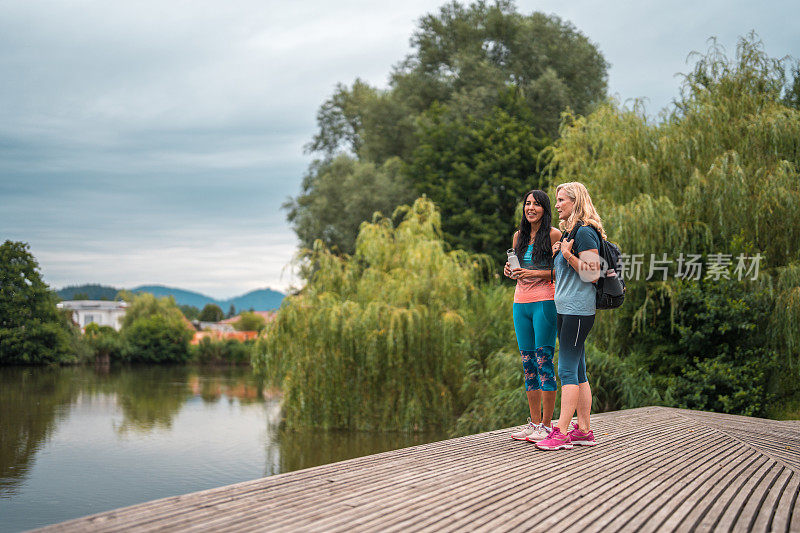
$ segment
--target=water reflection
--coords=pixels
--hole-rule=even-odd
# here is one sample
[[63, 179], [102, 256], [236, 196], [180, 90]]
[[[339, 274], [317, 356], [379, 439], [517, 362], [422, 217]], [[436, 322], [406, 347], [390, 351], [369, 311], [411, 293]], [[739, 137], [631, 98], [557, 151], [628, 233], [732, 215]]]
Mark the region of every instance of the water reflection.
[[79, 392], [69, 379], [63, 379], [59, 369], [40, 369], [8, 368], [0, 372], [0, 498], [7, 498], [15, 492], [28, 473], [35, 455], [55, 428], [58, 414], [63, 406], [71, 403]]
[[187, 384], [189, 370], [185, 367], [144, 367], [135, 372], [119, 371], [109, 375], [109, 380], [104, 384], [110, 388], [107, 392], [116, 394], [116, 399], [123, 412], [123, 422], [117, 429], [121, 432], [133, 431], [150, 432], [156, 429], [168, 429], [172, 427], [173, 418], [192, 394], [192, 390]]
[[262, 383], [246, 368], [202, 369], [179, 366], [145, 367], [111, 367], [102, 365], [95, 367], [0, 367], [0, 498], [9, 498], [14, 495], [29, 472], [35, 456], [76, 402], [105, 400], [110, 411], [119, 410], [122, 415], [121, 421], [111, 420], [111, 424], [119, 434], [134, 432], [146, 435], [156, 430], [169, 430], [176, 416], [191, 397], [200, 397], [206, 403], [215, 403], [224, 398], [244, 404], [263, 403], [268, 396]]

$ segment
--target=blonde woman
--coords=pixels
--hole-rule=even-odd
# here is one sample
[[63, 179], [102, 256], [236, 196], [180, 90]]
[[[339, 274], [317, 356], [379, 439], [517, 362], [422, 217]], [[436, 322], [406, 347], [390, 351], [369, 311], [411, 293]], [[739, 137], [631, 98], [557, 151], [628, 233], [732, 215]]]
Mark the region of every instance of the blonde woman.
[[[590, 415], [592, 400], [591, 388], [587, 379], [584, 344], [594, 322], [596, 294], [594, 284], [600, 276], [601, 270], [598, 251], [606, 236], [599, 216], [584, 185], [577, 181], [558, 185], [556, 195], [556, 208], [559, 218], [559, 226], [563, 233], [563, 239], [553, 245], [555, 280], [555, 300], [559, 346], [558, 372], [562, 387], [560, 416], [558, 422], [546, 438], [535, 443], [537, 447], [544, 450], [570, 449], [575, 445], [592, 446], [596, 444], [590, 425]], [[577, 410], [577, 424], [569, 428], [572, 417]]]

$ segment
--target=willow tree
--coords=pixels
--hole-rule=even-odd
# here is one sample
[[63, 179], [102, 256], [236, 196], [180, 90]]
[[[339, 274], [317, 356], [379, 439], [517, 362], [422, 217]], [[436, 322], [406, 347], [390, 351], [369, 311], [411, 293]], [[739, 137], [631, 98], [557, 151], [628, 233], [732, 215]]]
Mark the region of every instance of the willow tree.
[[466, 367], [507, 342], [508, 327], [498, 325], [509, 318], [492, 313], [499, 298], [511, 298], [505, 289], [481, 290], [487, 267], [486, 259], [457, 250], [448, 251], [442, 239], [440, 216], [433, 203], [422, 197], [410, 207], [400, 207], [393, 218], [402, 221], [395, 226], [390, 218], [377, 217], [361, 226], [353, 256], [337, 256], [318, 242], [308, 258], [316, 266], [304, 291], [286, 299], [257, 347], [253, 362], [256, 371], [283, 388], [285, 417], [289, 426], [313, 426], [362, 429], [415, 430], [449, 427], [470, 400]]
[[[586, 184], [602, 214], [607, 232], [627, 254], [642, 254], [647, 265], [651, 254], [677, 260], [681, 253], [701, 255], [707, 267], [710, 259], [723, 257], [733, 261], [727, 278], [713, 279], [706, 270], [699, 281], [674, 278], [678, 264], [672, 263], [667, 281], [637, 281], [629, 283], [629, 300], [623, 310], [602, 314], [599, 328], [604, 345], [617, 351], [637, 351], [650, 370], [679, 376], [685, 381], [665, 380], [680, 390], [689, 380], [698, 385], [682, 397], [685, 406], [763, 414], [768, 393], [780, 389], [778, 377], [786, 368], [796, 376], [800, 363], [800, 250], [800, 168], [800, 111], [787, 105], [783, 94], [787, 87], [783, 61], [769, 58], [753, 34], [739, 41], [735, 56], [729, 59], [715, 41], [705, 55], [698, 55], [692, 71], [685, 77], [682, 94], [673, 109], [656, 122], [648, 119], [638, 104], [631, 109], [608, 103], [587, 117], [568, 116], [551, 156], [555, 182], [581, 181]], [[757, 281], [739, 280], [733, 274], [739, 254], [746, 258], [763, 256]], [[715, 375], [731, 374], [728, 385], [713, 382]], [[747, 403], [760, 406], [748, 412]], [[719, 340], [733, 332], [730, 341]], [[703, 352], [693, 351], [699, 342]], [[669, 367], [673, 360], [682, 368]]]

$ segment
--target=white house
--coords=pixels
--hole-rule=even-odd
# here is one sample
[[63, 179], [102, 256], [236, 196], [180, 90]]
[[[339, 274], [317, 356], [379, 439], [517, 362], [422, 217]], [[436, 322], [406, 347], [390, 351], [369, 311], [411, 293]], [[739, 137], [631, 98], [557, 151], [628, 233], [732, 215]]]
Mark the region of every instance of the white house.
[[121, 323], [129, 303], [122, 301], [80, 300], [74, 300], [72, 301], [64, 301], [57, 304], [58, 309], [67, 309], [71, 310], [73, 319], [82, 329], [89, 324], [93, 322], [101, 326], [110, 326], [119, 331], [121, 328]]

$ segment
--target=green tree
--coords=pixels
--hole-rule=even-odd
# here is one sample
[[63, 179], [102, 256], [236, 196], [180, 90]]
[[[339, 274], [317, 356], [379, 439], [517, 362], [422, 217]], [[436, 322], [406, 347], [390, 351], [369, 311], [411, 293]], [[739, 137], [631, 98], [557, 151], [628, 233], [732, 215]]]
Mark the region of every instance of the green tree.
[[84, 339], [91, 349], [92, 349], [94, 360], [100, 362], [109, 362], [123, 360], [125, 346], [119, 333], [110, 326], [100, 326], [93, 322], [87, 325], [84, 329]]
[[253, 312], [245, 312], [240, 315], [240, 319], [233, 323], [234, 328], [239, 331], [255, 331], [260, 332], [264, 329], [266, 322], [262, 316]]
[[76, 360], [71, 348], [71, 335], [66, 317], [58, 312], [56, 308], [57, 297], [41, 279], [38, 263], [30, 252], [27, 243], [6, 240], [0, 248], [0, 364], [28, 364], [62, 362], [71, 362]]
[[[311, 164], [299, 195], [285, 204], [290, 222], [306, 249], [318, 238], [336, 253], [352, 253], [360, 222], [370, 221], [374, 212], [391, 213], [395, 207], [410, 202], [409, 192], [430, 194], [441, 207], [450, 242], [480, 252], [497, 246], [479, 237], [468, 244], [455, 239], [453, 213], [454, 193], [478, 202], [487, 188], [497, 189], [477, 211], [478, 219], [462, 233], [488, 235], [499, 230], [495, 220], [480, 228], [484, 211], [496, 206], [498, 218], [512, 211], [518, 195], [530, 188], [518, 182], [530, 177], [538, 184], [538, 170], [522, 169], [514, 157], [533, 156], [525, 165], [533, 166], [544, 141], [557, 137], [560, 114], [567, 109], [584, 114], [605, 98], [607, 64], [595, 45], [569, 23], [540, 13], [521, 15], [512, 2], [502, 0], [490, 5], [480, 0], [467, 6], [452, 1], [435, 13], [422, 17], [412, 38], [412, 53], [393, 69], [387, 90], [373, 88], [358, 78], [351, 86], [339, 84], [331, 97], [323, 103], [317, 115], [318, 131], [307, 148], [322, 159]], [[445, 147], [450, 159], [429, 160], [438, 135], [462, 133], [471, 135], [456, 148]], [[459, 180], [468, 177], [458, 187], [463, 192], [435, 195], [446, 186], [442, 179]], [[499, 148], [492, 153], [485, 143], [488, 138], [503, 140], [509, 156], [503, 161]], [[448, 132], [431, 132], [431, 122], [446, 114]], [[487, 129], [493, 126], [514, 137], [507, 140]], [[517, 180], [512, 190], [507, 183], [492, 183], [502, 175], [501, 181]], [[532, 149], [516, 144], [532, 137]], [[427, 162], [433, 166], [434, 177], [425, 176]], [[481, 181], [474, 179], [479, 171], [491, 173]], [[507, 234], [513, 223], [503, 223], [501, 234]], [[395, 171], [413, 165], [412, 175]]]
[[391, 213], [398, 205], [410, 202], [414, 197], [401, 172], [402, 164], [396, 157], [379, 166], [369, 162], [360, 162], [345, 154], [328, 161], [319, 161], [313, 164], [303, 182], [301, 195], [283, 205], [288, 211], [288, 218], [300, 240], [301, 246], [310, 249], [318, 238], [329, 248], [339, 253], [353, 254], [355, 248], [355, 240], [360, 224], [366, 220], [371, 220], [374, 212]]
[[136, 320], [140, 318], [147, 318], [153, 315], [160, 315], [170, 320], [184, 323], [184, 317], [172, 296], [158, 298], [149, 293], [133, 294], [127, 293], [130, 295], [129, 304], [122, 322], [122, 330], [130, 326]]
[[199, 314], [198, 319], [203, 322], [218, 322], [222, 320], [225, 316], [222, 310], [218, 305], [212, 303], [206, 304]]
[[465, 103], [469, 114], [476, 114], [474, 108], [492, 109], [507, 86], [515, 87], [531, 109], [535, 126], [551, 137], [557, 137], [561, 112], [567, 108], [584, 115], [605, 98], [607, 81], [607, 63], [595, 45], [572, 25], [556, 16], [536, 12], [526, 16], [517, 12], [514, 1], [500, 0], [491, 5], [481, 1], [465, 6], [454, 1], [441, 6], [438, 14], [428, 14], [421, 19], [411, 41], [413, 51], [393, 73], [392, 86], [414, 105], [420, 113], [436, 101], [443, 103]]
[[184, 362], [189, 356], [189, 342], [193, 336], [193, 330], [189, 325], [172, 297], [157, 298], [150, 293], [141, 293], [133, 297], [123, 320], [121, 334], [124, 345], [124, 356], [128, 361], [157, 363], [166, 362]]
[[197, 307], [190, 305], [180, 305], [179, 308], [184, 315], [188, 320], [194, 320], [199, 319], [200, 311]]
[[549, 140], [537, 137], [531, 123], [532, 114], [518, 95], [509, 90], [497, 108], [484, 118], [462, 117], [446, 106], [434, 105], [425, 113], [420, 121], [419, 143], [412, 156], [407, 172], [418, 193], [425, 194], [434, 201], [441, 211], [445, 236], [451, 245], [470, 251], [489, 254], [498, 259], [505, 258], [504, 250], [509, 247], [510, 237], [518, 223], [514, 215], [520, 196], [526, 191], [535, 188], [546, 188], [547, 180], [540, 170], [545, 166], [546, 158], [540, 158], [541, 150], [549, 144]]
[[160, 314], [153, 314], [149, 316], [138, 318], [121, 331], [125, 342], [127, 359], [133, 362], [156, 363], [162, 363], [185, 362], [189, 356], [189, 342], [194, 334], [181, 321], [177, 321]]

